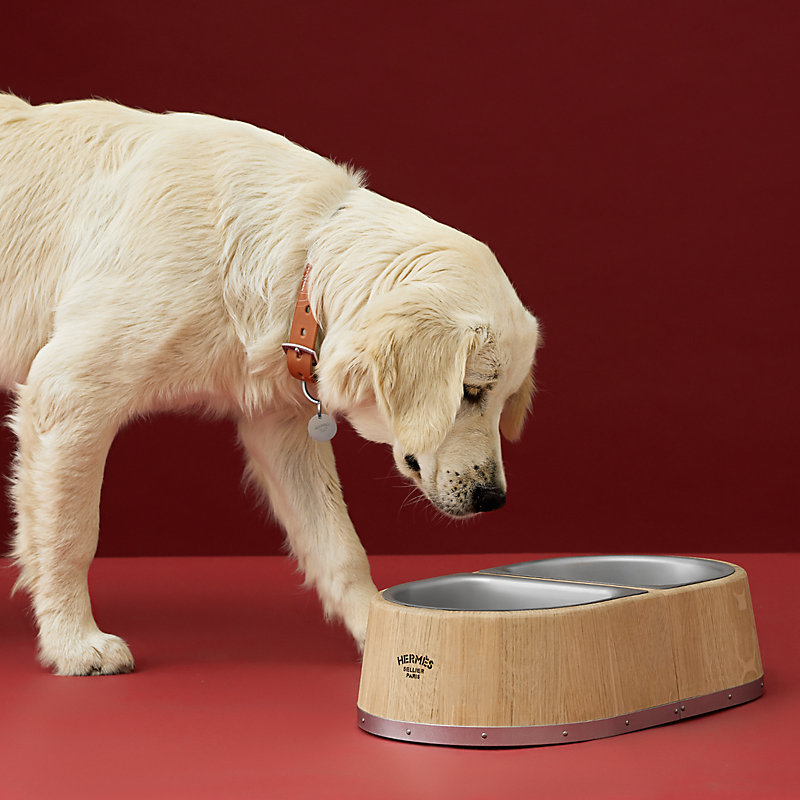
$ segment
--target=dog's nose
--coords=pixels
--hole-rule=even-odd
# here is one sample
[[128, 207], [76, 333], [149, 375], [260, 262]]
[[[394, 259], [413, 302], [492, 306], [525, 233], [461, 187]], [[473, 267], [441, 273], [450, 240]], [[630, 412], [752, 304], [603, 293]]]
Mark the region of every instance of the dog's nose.
[[478, 485], [473, 491], [472, 495], [473, 507], [476, 512], [482, 512], [489, 511], [501, 508], [505, 504], [506, 498], [506, 492], [497, 487], [483, 486]]

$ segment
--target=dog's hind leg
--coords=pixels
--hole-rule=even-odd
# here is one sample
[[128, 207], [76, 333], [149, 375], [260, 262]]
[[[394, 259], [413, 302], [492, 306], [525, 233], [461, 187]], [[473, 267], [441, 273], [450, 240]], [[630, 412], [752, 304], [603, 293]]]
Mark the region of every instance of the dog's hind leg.
[[39, 660], [60, 675], [112, 674], [133, 670], [133, 660], [127, 645], [118, 637], [101, 632], [93, 619], [88, 590], [87, 574], [97, 546], [100, 490], [106, 456], [117, 428], [110, 386], [99, 388], [88, 361], [75, 360], [74, 348], [57, 338], [45, 346], [35, 358], [25, 384], [19, 387], [11, 424], [19, 440], [12, 491], [18, 521], [13, 555], [22, 572], [17, 585], [29, 591], [39, 632]]
[[340, 486], [331, 445], [311, 440], [307, 432], [307, 418], [276, 413], [244, 418], [239, 423], [240, 438], [248, 453], [248, 477], [267, 493], [273, 512], [284, 527], [291, 551], [305, 575], [307, 584], [315, 586], [327, 617], [341, 618], [361, 649], [364, 643], [369, 604], [377, 590], [371, 579], [368, 560], [347, 513]]

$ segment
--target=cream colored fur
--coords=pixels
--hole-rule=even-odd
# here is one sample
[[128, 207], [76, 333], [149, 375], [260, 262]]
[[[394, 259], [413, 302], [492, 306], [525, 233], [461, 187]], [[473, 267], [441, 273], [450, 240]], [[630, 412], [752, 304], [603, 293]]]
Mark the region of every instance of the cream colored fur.
[[287, 372], [280, 344], [286, 338], [303, 267], [311, 261], [311, 305], [322, 326], [318, 392], [328, 413], [346, 416], [364, 436], [391, 445], [397, 466], [445, 513], [463, 517], [475, 511], [477, 491], [505, 492], [498, 425], [513, 439], [519, 435], [530, 401], [537, 328], [487, 246], [366, 189], [360, 176], [279, 136], [243, 123], [192, 114], [156, 115], [97, 100], [33, 107], [10, 95], [0, 95], [0, 383], [17, 397], [11, 423], [19, 442], [12, 485], [17, 524], [13, 555], [21, 571], [18, 583], [30, 593], [39, 632], [40, 658], [60, 675], [129, 672], [134, 660], [123, 640], [99, 630], [92, 616], [86, 576], [97, 545], [100, 489], [106, 455], [118, 428], [136, 416], [162, 409], [195, 408], [236, 418], [248, 458], [247, 475], [265, 491], [308, 582], [316, 587], [327, 615], [341, 619], [359, 644], [363, 643], [369, 600], [375, 591], [367, 560], [343, 503], [331, 446], [310, 440], [305, 427], [313, 409]]

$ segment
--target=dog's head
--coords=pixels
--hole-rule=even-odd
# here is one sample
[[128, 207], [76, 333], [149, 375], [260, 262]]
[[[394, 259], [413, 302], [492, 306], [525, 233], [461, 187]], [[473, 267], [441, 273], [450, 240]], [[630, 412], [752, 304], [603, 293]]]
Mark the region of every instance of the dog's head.
[[397, 469], [419, 487], [436, 508], [451, 516], [462, 517], [502, 507], [507, 493], [501, 456], [500, 433], [510, 441], [519, 438], [531, 404], [533, 389], [533, 361], [539, 338], [538, 322], [523, 306], [499, 266], [487, 273], [448, 276], [443, 280], [425, 280], [395, 287], [362, 308], [346, 326], [339, 325], [323, 343], [319, 368], [321, 397], [328, 407], [345, 414], [359, 433], [369, 440], [391, 444]]

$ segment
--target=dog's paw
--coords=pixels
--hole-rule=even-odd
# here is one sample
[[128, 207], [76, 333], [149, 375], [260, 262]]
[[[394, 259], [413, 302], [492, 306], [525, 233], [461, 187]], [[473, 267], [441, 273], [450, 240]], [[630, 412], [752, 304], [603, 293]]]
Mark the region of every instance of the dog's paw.
[[40, 660], [44, 666], [51, 667], [55, 675], [66, 676], [110, 675], [131, 672], [134, 668], [134, 659], [128, 646], [120, 637], [97, 630], [83, 637], [60, 642], [40, 640]]
[[369, 585], [362, 586], [356, 591], [351, 591], [348, 596], [343, 608], [342, 618], [346, 627], [355, 641], [359, 654], [363, 653], [365, 643], [368, 617], [371, 600], [377, 594], [377, 590], [370, 580]]
[[359, 626], [357, 630], [352, 630], [350, 631], [356, 645], [357, 649], [359, 655], [363, 655], [365, 646], [366, 636], [366, 624], [364, 624], [363, 628]]

